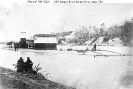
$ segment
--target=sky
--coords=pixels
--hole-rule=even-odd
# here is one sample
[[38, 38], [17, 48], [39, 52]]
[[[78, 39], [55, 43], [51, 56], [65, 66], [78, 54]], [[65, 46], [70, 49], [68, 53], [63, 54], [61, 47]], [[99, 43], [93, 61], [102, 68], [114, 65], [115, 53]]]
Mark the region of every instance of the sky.
[[115, 24], [119, 24], [126, 20], [133, 18], [133, 4], [128, 4], [124, 3], [118, 4], [119, 3], [113, 4], [109, 3], [99, 4], [52, 4], [54, 3], [46, 4], [38, 4], [18, 3], [8, 3], [4, 4], [0, 3], [0, 41], [11, 41], [9, 40], [19, 41], [22, 36], [21, 32], [26, 32], [26, 35], [24, 35], [28, 38], [34, 35], [35, 34], [43, 34], [53, 32], [72, 31], [74, 31], [82, 27], [83, 26], [87, 28], [89, 28], [89, 26], [95, 26], [100, 27], [100, 25], [104, 22], [106, 27], [109, 27]]

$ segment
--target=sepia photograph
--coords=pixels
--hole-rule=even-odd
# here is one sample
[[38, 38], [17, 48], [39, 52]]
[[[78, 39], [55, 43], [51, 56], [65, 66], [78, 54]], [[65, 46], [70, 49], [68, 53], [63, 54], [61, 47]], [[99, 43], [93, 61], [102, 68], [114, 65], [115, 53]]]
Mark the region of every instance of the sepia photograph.
[[24, 3], [0, 3], [0, 89], [133, 89], [133, 59], [132, 57], [133, 51], [133, 3], [104, 3], [104, 0], [52, 0], [28, 0]]

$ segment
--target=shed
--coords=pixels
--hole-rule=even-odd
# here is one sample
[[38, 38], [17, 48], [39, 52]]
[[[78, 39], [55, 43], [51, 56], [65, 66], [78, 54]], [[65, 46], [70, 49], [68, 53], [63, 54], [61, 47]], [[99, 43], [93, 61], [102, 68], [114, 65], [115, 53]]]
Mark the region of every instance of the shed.
[[51, 50], [56, 50], [57, 48], [57, 40], [56, 35], [50, 34], [38, 34], [34, 35], [34, 49], [38, 49]]

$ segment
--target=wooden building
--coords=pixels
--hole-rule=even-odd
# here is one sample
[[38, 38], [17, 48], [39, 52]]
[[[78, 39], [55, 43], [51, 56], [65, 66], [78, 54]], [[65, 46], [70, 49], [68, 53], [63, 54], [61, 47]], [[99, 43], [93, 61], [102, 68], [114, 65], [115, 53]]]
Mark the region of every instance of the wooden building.
[[24, 31], [25, 32], [21, 32], [20, 37], [21, 35], [20, 39], [19, 46], [21, 48], [28, 48], [28, 45], [26, 41], [26, 32]]
[[56, 35], [50, 34], [38, 34], [34, 35], [34, 49], [38, 49], [51, 50], [56, 50], [57, 48], [57, 42]]
[[31, 49], [35, 48], [34, 47], [34, 40], [28, 40], [27, 38], [26, 43], [28, 44], [28, 48]]
[[21, 38], [19, 44], [20, 44], [20, 48], [28, 48], [28, 45], [26, 41], [26, 38]]

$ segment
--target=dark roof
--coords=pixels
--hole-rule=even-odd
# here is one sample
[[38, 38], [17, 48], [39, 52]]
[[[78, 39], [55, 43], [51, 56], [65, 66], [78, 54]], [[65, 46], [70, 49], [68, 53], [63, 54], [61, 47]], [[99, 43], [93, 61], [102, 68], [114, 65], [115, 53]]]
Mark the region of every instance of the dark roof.
[[51, 36], [55, 37], [57, 35], [51, 34], [35, 34], [34, 37], [36, 36], [37, 37], [47, 37]]

